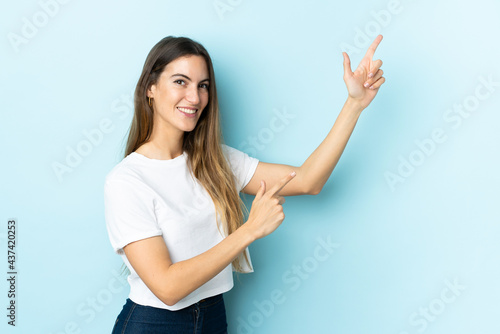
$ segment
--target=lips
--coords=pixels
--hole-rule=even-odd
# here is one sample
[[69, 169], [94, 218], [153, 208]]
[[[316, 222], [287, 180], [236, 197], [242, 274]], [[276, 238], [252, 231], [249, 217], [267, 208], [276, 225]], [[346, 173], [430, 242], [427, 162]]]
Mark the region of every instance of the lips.
[[177, 107], [177, 109], [185, 113], [192, 114], [197, 113], [195, 112], [199, 109], [184, 107]]
[[195, 117], [197, 113], [198, 109], [194, 108], [186, 107], [177, 107], [178, 110], [186, 116], [189, 117]]

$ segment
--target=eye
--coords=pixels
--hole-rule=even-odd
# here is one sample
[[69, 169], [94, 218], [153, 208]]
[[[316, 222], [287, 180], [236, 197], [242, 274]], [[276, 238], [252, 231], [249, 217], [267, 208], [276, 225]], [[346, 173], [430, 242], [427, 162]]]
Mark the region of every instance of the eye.
[[208, 91], [209, 85], [205, 83], [203, 83], [199, 85], [200, 88], [207, 89]]
[[181, 85], [184, 85], [185, 83], [185, 81], [181, 79], [177, 79], [179, 80], [176, 80], [173, 82]]

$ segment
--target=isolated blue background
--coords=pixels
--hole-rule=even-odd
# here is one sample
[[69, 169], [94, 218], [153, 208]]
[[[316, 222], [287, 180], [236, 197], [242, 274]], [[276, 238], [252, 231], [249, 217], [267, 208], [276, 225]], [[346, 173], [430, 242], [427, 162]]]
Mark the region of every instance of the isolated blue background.
[[[1, 136], [2, 164], [0, 253], [6, 254], [6, 221], [10, 217], [18, 218], [18, 327], [6, 325], [7, 285], [5, 278], [0, 285], [3, 333], [109, 333], [129, 291], [116, 277], [122, 261], [111, 250], [105, 226], [103, 208], [103, 178], [120, 159], [132, 114], [131, 95], [150, 47], [167, 35], [188, 36], [203, 43], [214, 60], [226, 143], [267, 162], [300, 165], [328, 134], [346, 98], [341, 51], [348, 46], [354, 70], [367, 47], [362, 34], [368, 34], [370, 42], [379, 31], [384, 37], [374, 57], [382, 59], [386, 81], [375, 100], [363, 113], [340, 162], [319, 196], [287, 197], [285, 222], [275, 233], [250, 245], [255, 274], [240, 275], [232, 291], [225, 294], [230, 333], [423, 333], [486, 334], [499, 332], [500, 296], [498, 187], [500, 74], [498, 38], [500, 3], [492, 0], [456, 1], [262, 1], [229, 0], [211, 1], [71, 1], [54, 8], [35, 1], [1, 2]], [[52, 167], [56, 163], [64, 164], [69, 151], [79, 148], [88, 154], [59, 178]], [[23, 26], [36, 19], [41, 27], [19, 46], [11, 41], [13, 34], [22, 35]], [[339, 244], [335, 250], [321, 261], [314, 257], [320, 238]], [[279, 132], [269, 128], [277, 110], [293, 115]], [[434, 130], [447, 140], [427, 147], [427, 154], [416, 144], [430, 139]], [[100, 126], [108, 131], [89, 148], [85, 133], [94, 133]], [[471, 110], [465, 118], [453, 111], [454, 106], [466, 103]], [[386, 179], [389, 172], [405, 181], [392, 184]], [[259, 138], [259, 149], [247, 145], [250, 136]], [[411, 158], [417, 167], [402, 167]], [[483, 80], [495, 82], [487, 90]], [[280, 304], [272, 300], [281, 291]], [[482, 99], [475, 98], [478, 85]]]

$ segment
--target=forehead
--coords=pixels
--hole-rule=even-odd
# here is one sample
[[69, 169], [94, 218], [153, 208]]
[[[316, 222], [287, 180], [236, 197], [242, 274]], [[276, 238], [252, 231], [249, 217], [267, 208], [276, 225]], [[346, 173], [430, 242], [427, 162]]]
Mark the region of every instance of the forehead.
[[202, 56], [194, 55], [180, 57], [172, 61], [165, 66], [163, 73], [168, 75], [179, 74], [183, 74], [188, 76], [194, 80], [198, 79], [202, 80], [208, 78], [208, 69], [207, 64], [205, 60]]

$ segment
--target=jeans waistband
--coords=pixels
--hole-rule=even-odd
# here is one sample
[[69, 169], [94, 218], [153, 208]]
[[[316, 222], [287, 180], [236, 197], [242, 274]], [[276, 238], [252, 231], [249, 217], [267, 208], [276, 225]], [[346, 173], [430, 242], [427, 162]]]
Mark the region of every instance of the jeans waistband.
[[190, 306], [198, 305], [200, 307], [207, 307], [212, 305], [218, 302], [223, 298], [222, 294], [221, 294], [205, 298]]

